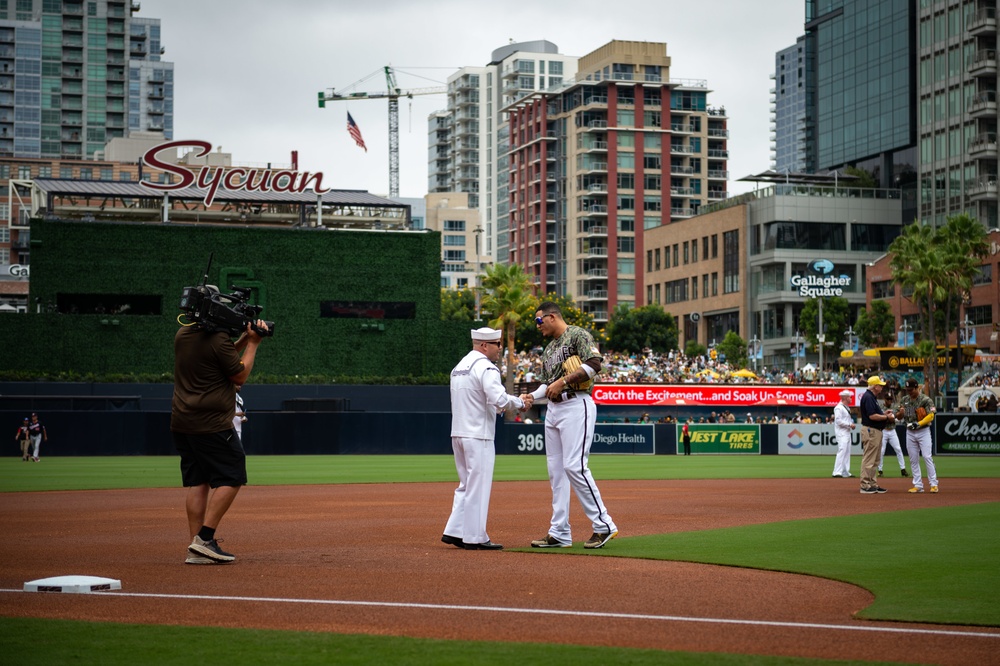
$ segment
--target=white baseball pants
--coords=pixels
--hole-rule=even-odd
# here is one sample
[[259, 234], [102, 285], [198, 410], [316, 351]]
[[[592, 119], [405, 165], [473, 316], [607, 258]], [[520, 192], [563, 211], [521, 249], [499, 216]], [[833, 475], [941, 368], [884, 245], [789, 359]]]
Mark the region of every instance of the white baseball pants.
[[545, 447], [548, 472], [553, 498], [553, 511], [549, 533], [554, 538], [563, 543], [573, 543], [569, 520], [570, 487], [574, 490], [587, 516], [592, 521], [593, 533], [603, 533], [617, 532], [617, 528], [607, 511], [596, 483], [588, 466], [588, 461], [594, 434], [596, 418], [596, 406], [589, 394], [579, 393], [558, 403], [549, 402], [545, 419]]
[[914, 430], [907, 430], [906, 437], [906, 444], [909, 456], [913, 482], [913, 486], [919, 489], [924, 489], [920, 466], [920, 456], [923, 456], [927, 472], [928, 481], [931, 487], [939, 486], [935, 466], [932, 456], [932, 443], [929, 426]]
[[878, 466], [878, 470], [882, 472], [884, 456], [888, 444], [895, 451], [900, 469], [904, 469], [905, 465], [902, 450], [902, 446], [899, 440], [895, 427], [887, 427], [883, 432], [881, 452]]

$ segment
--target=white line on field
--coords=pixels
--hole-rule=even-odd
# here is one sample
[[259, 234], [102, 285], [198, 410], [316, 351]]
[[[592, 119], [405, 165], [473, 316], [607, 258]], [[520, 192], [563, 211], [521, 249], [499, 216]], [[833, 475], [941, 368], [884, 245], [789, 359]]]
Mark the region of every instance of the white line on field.
[[[691, 617], [663, 615], [546, 609], [487, 606], [467, 606], [463, 605], [346, 600], [308, 599], [214, 595], [189, 595], [101, 591], [92, 594], [96, 596], [115, 596], [137, 598], [151, 598], [208, 601], [231, 601], [376, 607], [438, 610], [573, 616], [615, 619], [641, 620], [780, 627], [798, 629], [815, 629], [876, 632], [906, 634], [974, 637], [1000, 639], [1000, 633], [895, 627], [811, 623]], [[23, 592], [17, 589], [0, 589], [0, 593]]]

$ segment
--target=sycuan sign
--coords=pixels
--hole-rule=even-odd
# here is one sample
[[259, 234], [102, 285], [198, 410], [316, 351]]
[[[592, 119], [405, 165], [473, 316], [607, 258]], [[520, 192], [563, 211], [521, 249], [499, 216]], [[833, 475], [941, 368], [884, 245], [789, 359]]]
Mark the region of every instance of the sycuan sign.
[[149, 166], [177, 176], [180, 180], [174, 183], [155, 183], [143, 180], [139, 182], [142, 186], [159, 191], [172, 191], [194, 186], [207, 190], [204, 200], [206, 206], [212, 205], [219, 190], [255, 192], [288, 192], [301, 193], [309, 188], [319, 195], [331, 190], [322, 186], [322, 172], [314, 174], [287, 169], [206, 166], [202, 166], [196, 171], [170, 161], [161, 161], [158, 156], [161, 152], [181, 148], [194, 148], [196, 157], [204, 157], [212, 151], [212, 144], [204, 141], [189, 140], [164, 143], [149, 149], [142, 157], [142, 162]]

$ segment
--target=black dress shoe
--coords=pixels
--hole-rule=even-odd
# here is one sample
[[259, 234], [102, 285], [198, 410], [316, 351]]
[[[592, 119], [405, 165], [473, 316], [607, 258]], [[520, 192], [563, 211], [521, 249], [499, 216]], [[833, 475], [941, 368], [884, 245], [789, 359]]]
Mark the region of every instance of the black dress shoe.
[[465, 548], [465, 545], [462, 540], [463, 539], [445, 534], [440, 538], [443, 543], [455, 546], [459, 548]]
[[494, 543], [491, 541], [484, 542], [486, 543], [468, 544], [469, 543], [464, 544], [464, 548], [468, 550], [500, 550], [504, 547], [500, 544]]

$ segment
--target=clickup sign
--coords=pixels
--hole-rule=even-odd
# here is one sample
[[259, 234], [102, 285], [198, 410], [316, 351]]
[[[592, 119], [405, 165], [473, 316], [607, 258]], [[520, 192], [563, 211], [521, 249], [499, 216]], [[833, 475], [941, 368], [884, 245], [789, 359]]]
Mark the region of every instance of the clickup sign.
[[826, 258], [809, 263], [809, 269], [815, 274], [811, 275], [793, 275], [789, 281], [802, 298], [811, 298], [835, 296], [842, 296], [845, 288], [850, 287], [852, 280], [848, 275], [833, 276], [834, 264]]

